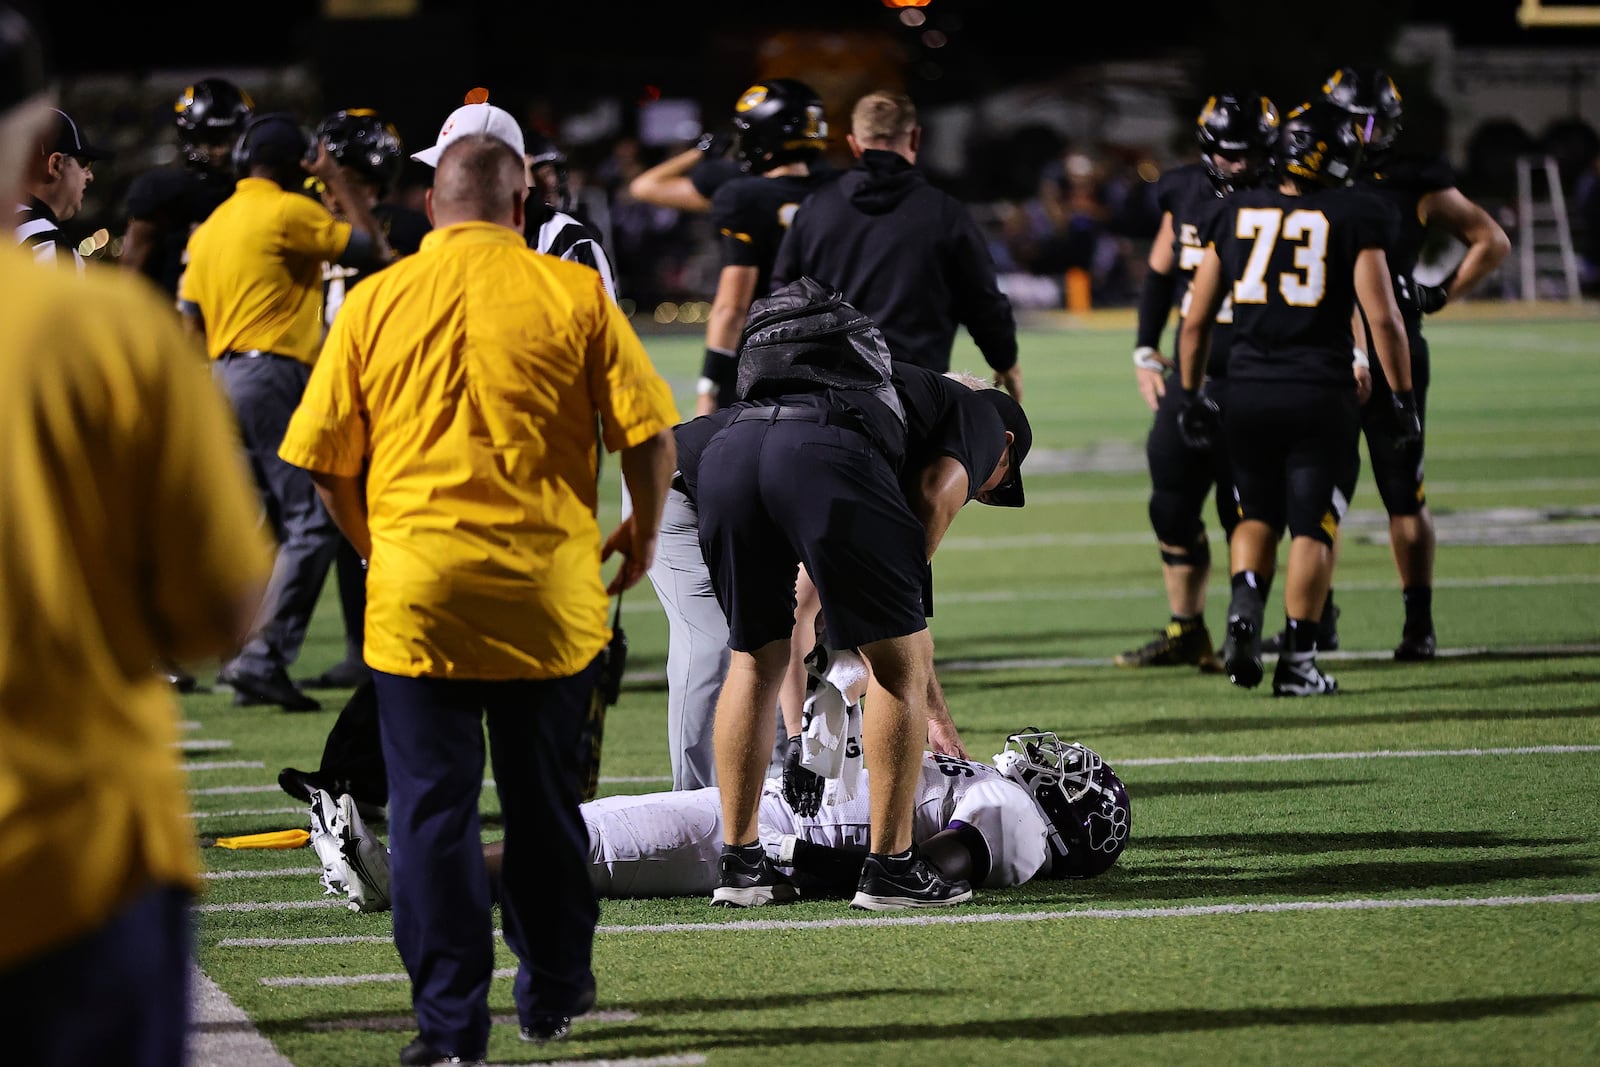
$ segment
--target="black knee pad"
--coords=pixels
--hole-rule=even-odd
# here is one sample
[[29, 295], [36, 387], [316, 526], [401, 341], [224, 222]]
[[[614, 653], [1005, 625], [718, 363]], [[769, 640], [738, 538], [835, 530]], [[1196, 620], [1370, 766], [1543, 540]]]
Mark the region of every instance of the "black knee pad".
[[1157, 487], [1151, 494], [1148, 511], [1152, 528], [1160, 542], [1169, 545], [1191, 545], [1206, 538], [1198, 504], [1187, 495]]
[[1163, 564], [1170, 566], [1189, 566], [1201, 570], [1208, 570], [1211, 560], [1209, 542], [1203, 533], [1198, 540], [1191, 542], [1183, 553], [1170, 552], [1164, 549], [1160, 552]]

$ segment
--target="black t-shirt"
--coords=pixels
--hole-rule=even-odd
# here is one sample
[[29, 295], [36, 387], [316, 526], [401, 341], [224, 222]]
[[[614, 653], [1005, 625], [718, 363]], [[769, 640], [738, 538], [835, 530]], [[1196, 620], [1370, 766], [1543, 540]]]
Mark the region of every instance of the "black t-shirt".
[[142, 272], [175, 296], [183, 268], [183, 255], [192, 229], [209, 217], [213, 210], [232, 194], [235, 184], [232, 175], [215, 169], [185, 165], [157, 168], [138, 175], [130, 185], [126, 201], [127, 217], [150, 223], [157, 229], [152, 250]]
[[1351, 366], [1353, 342], [1351, 319], [1355, 306], [1354, 267], [1362, 249], [1390, 247], [1399, 228], [1394, 208], [1361, 186], [1320, 189], [1294, 197], [1269, 188], [1235, 192], [1213, 218], [1206, 239], [1215, 244], [1233, 300], [1234, 326], [1228, 369], [1230, 379], [1315, 382], [1354, 387]]
[[[1161, 211], [1171, 213], [1174, 233], [1174, 297], [1180, 317], [1188, 311], [1189, 287], [1206, 250], [1205, 235], [1212, 219], [1225, 203], [1212, 183], [1203, 163], [1194, 162], [1165, 171], [1157, 181], [1156, 199]], [[1231, 338], [1232, 309], [1231, 298], [1226, 298], [1217, 313], [1206, 374], [1215, 379], [1226, 375], [1227, 353]]]
[[[1430, 193], [1455, 187], [1457, 180], [1453, 167], [1443, 158], [1415, 157], [1398, 157], [1373, 173], [1363, 175], [1358, 184], [1371, 190], [1395, 208], [1400, 218], [1396, 239], [1385, 249], [1391, 274], [1411, 278], [1427, 238], [1427, 228], [1419, 217], [1419, 202]], [[1401, 300], [1399, 304], [1402, 316], [1413, 333], [1421, 326], [1422, 314], [1412, 301]]]
[[810, 174], [776, 176], [744, 175], [725, 181], [715, 189], [710, 210], [711, 223], [719, 238], [722, 266], [756, 267], [759, 271], [755, 292], [758, 296], [769, 292], [773, 265], [780, 242], [797, 208], [814, 191], [825, 183], [836, 179], [839, 172], [820, 163], [812, 163]]

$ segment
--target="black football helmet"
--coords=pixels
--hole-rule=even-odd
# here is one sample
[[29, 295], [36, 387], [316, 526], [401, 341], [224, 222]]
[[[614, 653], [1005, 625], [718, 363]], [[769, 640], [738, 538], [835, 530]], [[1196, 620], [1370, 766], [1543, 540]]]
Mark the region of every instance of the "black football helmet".
[[174, 103], [174, 121], [179, 133], [180, 144], [186, 158], [192, 163], [207, 164], [210, 158], [206, 146], [233, 145], [254, 113], [255, 105], [248, 93], [226, 79], [213, 77], [200, 80], [185, 88]]
[[821, 99], [811, 87], [795, 79], [777, 78], [758, 83], [747, 88], [737, 101], [733, 118], [736, 138], [734, 154], [744, 172], [760, 174], [789, 162], [815, 159], [827, 147], [828, 128]]
[[995, 766], [1009, 778], [1028, 789], [1053, 825], [1049, 841], [1052, 857], [1049, 878], [1091, 878], [1112, 867], [1127, 844], [1131, 828], [1131, 807], [1124, 784], [1098, 754], [1078, 743], [1063, 743], [1055, 733], [1029, 728], [1007, 736], [1004, 750], [993, 758]]
[[325, 143], [329, 156], [341, 165], [357, 171], [386, 192], [392, 188], [401, 171], [405, 155], [402, 140], [396, 128], [371, 109], [343, 109], [328, 115], [315, 130], [315, 138]]
[[[1255, 93], [1224, 92], [1209, 97], [1197, 116], [1197, 137], [1208, 176], [1220, 197], [1236, 189], [1259, 185], [1273, 173], [1280, 122], [1278, 110], [1269, 98]], [[1226, 161], [1244, 164], [1243, 169], [1224, 166]]]
[[1364, 142], [1354, 115], [1323, 97], [1303, 104], [1290, 112], [1283, 122], [1278, 151], [1280, 170], [1303, 186], [1345, 186], [1353, 180], [1364, 158]]
[[1358, 118], [1365, 149], [1365, 158], [1369, 166], [1379, 166], [1391, 150], [1402, 127], [1403, 108], [1399, 91], [1393, 80], [1381, 69], [1371, 66], [1354, 66], [1339, 68], [1329, 76], [1322, 89], [1323, 97]]
[[525, 151], [530, 172], [545, 166], [553, 167], [557, 197], [556, 209], [565, 212], [570, 211], [570, 193], [567, 166], [568, 159], [565, 153], [547, 137], [536, 131], [529, 131], [525, 138]]

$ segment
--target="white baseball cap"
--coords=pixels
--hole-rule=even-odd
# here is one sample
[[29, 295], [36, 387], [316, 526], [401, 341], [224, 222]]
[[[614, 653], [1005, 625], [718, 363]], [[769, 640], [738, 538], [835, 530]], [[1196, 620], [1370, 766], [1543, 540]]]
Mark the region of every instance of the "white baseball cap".
[[522, 157], [525, 153], [524, 136], [518, 123], [507, 111], [485, 102], [467, 104], [454, 110], [442, 125], [435, 145], [410, 155], [412, 159], [431, 167], [435, 167], [442, 152], [456, 137], [472, 134], [486, 134], [506, 142]]

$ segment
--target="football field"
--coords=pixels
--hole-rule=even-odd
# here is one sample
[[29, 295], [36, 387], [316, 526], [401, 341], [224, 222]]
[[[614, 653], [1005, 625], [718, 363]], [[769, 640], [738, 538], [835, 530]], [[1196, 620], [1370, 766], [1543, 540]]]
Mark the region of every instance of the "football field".
[[[1128, 786], [1133, 832], [1119, 863], [1100, 878], [979, 892], [970, 905], [924, 913], [866, 914], [833, 899], [744, 912], [711, 908], [705, 898], [603, 902], [595, 953], [600, 1002], [565, 1042], [539, 1048], [518, 1041], [509, 952], [501, 945], [489, 1061], [722, 1067], [845, 1064], [1523, 1064], [1556, 1067], [1600, 1064], [1600, 315], [1592, 308], [1515, 310], [1470, 304], [1431, 318], [1427, 485], [1439, 541], [1434, 609], [1441, 654], [1432, 664], [1394, 663], [1402, 610], [1382, 507], [1363, 469], [1335, 578], [1341, 649], [1322, 658], [1340, 694], [1287, 701], [1185, 668], [1117, 669], [1111, 656], [1149, 640], [1169, 617], [1147, 510], [1143, 442], [1150, 418], [1132, 383], [1132, 314], [1031, 323], [1022, 335], [1025, 401], [1034, 429], [1023, 510], [967, 506], [938, 551], [932, 630], [950, 708], [974, 759], [992, 756], [1008, 732], [1034, 725], [1097, 749]], [[361, 1067], [391, 1064], [415, 1032], [407, 981], [384, 914], [357, 915], [321, 892], [314, 852], [203, 848], [208, 890], [200, 903], [196, 1067]], [[344, 691], [325, 692], [322, 713], [234, 707], [226, 690], [182, 697], [186, 759], [199, 838], [307, 827], [307, 812], [275, 786], [281, 766], [315, 767]], [[632, 647], [624, 694], [607, 721], [602, 792], [667, 789], [664, 618], [647, 581], [625, 595], [621, 616]], [[687, 414], [704, 339], [688, 332], [644, 338]], [[295, 676], [317, 674], [342, 655], [341, 624], [331, 579]], [[1207, 622], [1220, 643], [1228, 597], [1225, 552], [1213, 512], [1207, 515], [1215, 558]], [[615, 524], [620, 494], [615, 461], [607, 458], [601, 525]], [[985, 369], [963, 336], [956, 369]], [[1267, 611], [1269, 632], [1282, 624], [1281, 579]], [[493, 789], [483, 794], [487, 833], [499, 833]], [[215, 663], [193, 669], [209, 684]]]

